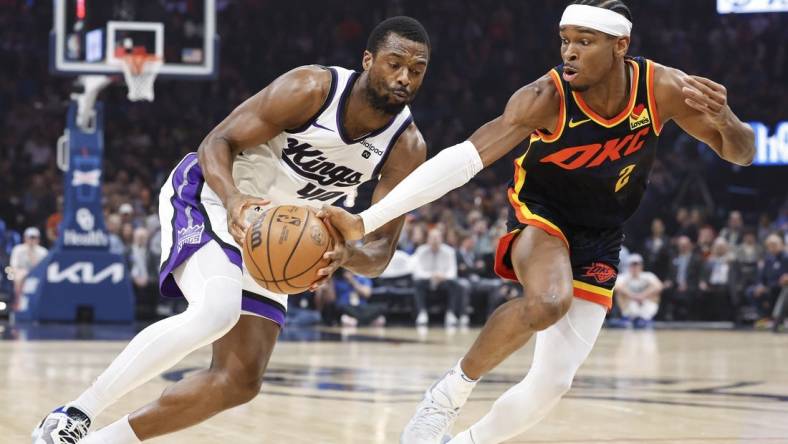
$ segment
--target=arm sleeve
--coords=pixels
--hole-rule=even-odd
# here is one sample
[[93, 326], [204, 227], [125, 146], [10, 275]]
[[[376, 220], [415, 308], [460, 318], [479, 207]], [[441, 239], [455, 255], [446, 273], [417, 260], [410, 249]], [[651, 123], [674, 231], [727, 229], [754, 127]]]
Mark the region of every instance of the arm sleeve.
[[417, 168], [382, 199], [360, 214], [364, 224], [365, 234], [369, 234], [390, 221], [412, 210], [438, 199], [450, 191], [465, 184], [483, 168], [483, 163], [475, 146], [469, 140], [460, 144], [444, 149], [437, 155]]

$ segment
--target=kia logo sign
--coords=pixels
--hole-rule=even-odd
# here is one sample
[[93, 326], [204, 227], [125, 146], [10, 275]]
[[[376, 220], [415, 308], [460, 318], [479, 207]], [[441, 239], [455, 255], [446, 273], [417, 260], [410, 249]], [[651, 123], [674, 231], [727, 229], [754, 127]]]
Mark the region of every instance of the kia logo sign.
[[74, 284], [98, 284], [108, 279], [114, 284], [121, 282], [124, 277], [125, 269], [123, 263], [119, 262], [113, 263], [102, 270], [95, 272], [93, 263], [87, 262], [77, 262], [61, 270], [59, 263], [55, 262], [48, 266], [47, 271], [47, 282], [56, 283], [66, 282]]

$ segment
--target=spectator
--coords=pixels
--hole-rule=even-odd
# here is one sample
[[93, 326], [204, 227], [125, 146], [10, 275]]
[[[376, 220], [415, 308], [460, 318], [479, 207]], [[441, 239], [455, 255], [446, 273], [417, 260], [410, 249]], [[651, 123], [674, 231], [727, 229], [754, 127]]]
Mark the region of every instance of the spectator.
[[706, 225], [699, 229], [698, 234], [697, 246], [696, 250], [700, 256], [704, 260], [710, 256], [713, 244], [716, 237], [715, 232], [713, 227]]
[[661, 219], [656, 218], [652, 221], [651, 228], [651, 233], [644, 243], [644, 250], [645, 254], [644, 261], [644, 267], [650, 270], [660, 279], [665, 279], [669, 271], [670, 265], [669, 239], [665, 234], [665, 226]]
[[125, 247], [123, 241], [120, 236], [122, 223], [120, 215], [112, 213], [106, 218], [106, 228], [108, 233], [109, 243], [109, 253], [120, 255], [125, 255]]
[[40, 245], [40, 232], [38, 228], [34, 227], [28, 227], [23, 233], [24, 242], [13, 247], [10, 258], [10, 266], [13, 274], [14, 284], [14, 291], [17, 302], [22, 292], [24, 280], [28, 274], [40, 261], [46, 257], [48, 250]]
[[732, 319], [732, 308], [738, 305], [734, 301], [736, 285], [735, 278], [735, 265], [728, 241], [722, 237], [718, 237], [714, 242], [709, 257], [704, 265], [699, 286], [700, 291], [695, 312], [699, 314], [700, 320], [709, 321], [715, 321]]
[[63, 210], [63, 195], [57, 197], [56, 203], [57, 207], [57, 211], [49, 216], [46, 221], [46, 234], [47, 240], [50, 246], [53, 246], [59, 236], [60, 230], [60, 226], [63, 216], [62, 214]]
[[443, 233], [437, 229], [429, 231], [427, 244], [418, 247], [413, 256], [413, 271], [415, 291], [416, 323], [419, 326], [427, 325], [429, 321], [428, 310], [428, 295], [441, 295], [448, 301], [445, 316], [445, 326], [456, 326], [460, 316], [466, 313], [461, 290], [457, 280], [457, 260], [455, 250], [443, 242]]
[[133, 240], [129, 248], [127, 259], [136, 300], [138, 319], [153, 319], [158, 301], [158, 274], [150, 274], [150, 254], [148, 246], [149, 234], [147, 229], [141, 227], [134, 230], [133, 235]]
[[788, 285], [788, 256], [781, 236], [775, 233], [767, 237], [765, 242], [767, 254], [765, 259], [759, 267], [759, 275], [756, 284], [747, 293], [749, 303], [756, 309], [760, 319], [757, 325], [762, 326], [768, 324], [775, 303], [779, 295]]
[[386, 311], [386, 306], [382, 304], [372, 304], [368, 302], [372, 294], [372, 280], [366, 277], [354, 274], [348, 270], [344, 270], [333, 277], [333, 286], [335, 291], [337, 308], [341, 316], [340, 319], [343, 326], [371, 325], [376, 326], [384, 326], [386, 321], [384, 315]]
[[659, 310], [660, 296], [663, 287], [662, 283], [654, 273], [647, 271], [643, 271], [643, 259], [640, 254], [634, 253], [629, 256], [627, 271], [617, 279], [615, 287], [617, 302], [625, 319], [633, 324], [635, 328], [644, 328], [652, 325], [652, 320]]
[[133, 206], [129, 203], [124, 203], [119, 206], [118, 211], [119, 216], [120, 214], [122, 225], [132, 224], [134, 220], [134, 211]]
[[666, 291], [663, 295], [663, 312], [662, 317], [666, 320], [686, 320], [691, 317], [690, 308], [697, 294], [702, 264], [701, 260], [694, 250], [694, 245], [688, 236], [682, 235], [677, 240], [677, 252], [671, 261], [671, 270], [664, 284]]
[[387, 308], [384, 304], [371, 304], [367, 302], [372, 295], [372, 280], [366, 277], [354, 274], [347, 270], [339, 270], [332, 278], [329, 283], [318, 288], [315, 293], [315, 306], [322, 316], [324, 322], [328, 325], [335, 325], [339, 320], [343, 326], [351, 327], [367, 325], [381, 326], [385, 325], [386, 320], [384, 316]]
[[736, 247], [742, 240], [744, 233], [744, 227], [742, 213], [734, 210], [729, 213], [727, 224], [720, 232], [719, 236], [725, 239], [730, 247]]
[[[485, 261], [482, 257], [477, 254], [475, 236], [466, 236], [463, 240], [457, 252], [458, 274], [458, 282], [463, 290], [463, 305], [467, 307], [470, 306], [471, 297], [476, 294], [480, 295], [488, 306], [494, 302], [493, 300], [500, 287], [502, 282], [499, 278], [490, 276], [492, 266]], [[468, 313], [463, 313], [459, 318], [459, 322], [460, 326], [467, 326], [471, 322]]]

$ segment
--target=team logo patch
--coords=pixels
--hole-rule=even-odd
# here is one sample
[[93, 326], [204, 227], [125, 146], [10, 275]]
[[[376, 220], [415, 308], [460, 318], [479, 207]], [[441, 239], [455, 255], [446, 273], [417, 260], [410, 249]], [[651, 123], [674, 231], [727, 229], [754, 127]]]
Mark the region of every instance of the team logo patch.
[[633, 110], [632, 114], [629, 117], [629, 121], [631, 130], [634, 130], [638, 128], [642, 127], [651, 123], [650, 117], [648, 111], [643, 104], [638, 104]]
[[177, 248], [179, 252], [185, 244], [199, 244], [205, 227], [203, 223], [198, 225], [192, 225], [185, 228], [179, 229], [177, 233], [178, 237]]
[[601, 284], [609, 281], [617, 276], [615, 269], [610, 265], [598, 262], [594, 262], [590, 267], [584, 267], [585, 271], [584, 276], [593, 278], [596, 282]]

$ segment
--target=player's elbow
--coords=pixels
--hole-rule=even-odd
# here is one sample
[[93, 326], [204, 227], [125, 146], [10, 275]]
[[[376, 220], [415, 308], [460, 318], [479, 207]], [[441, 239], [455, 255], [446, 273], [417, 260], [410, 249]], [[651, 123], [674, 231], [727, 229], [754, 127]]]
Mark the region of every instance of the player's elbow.
[[728, 156], [726, 160], [737, 165], [744, 166], [748, 166], [752, 164], [754, 159], [755, 153], [756, 152], [755, 147], [751, 145], [752, 146], [747, 146], [737, 151], [735, 154]]

